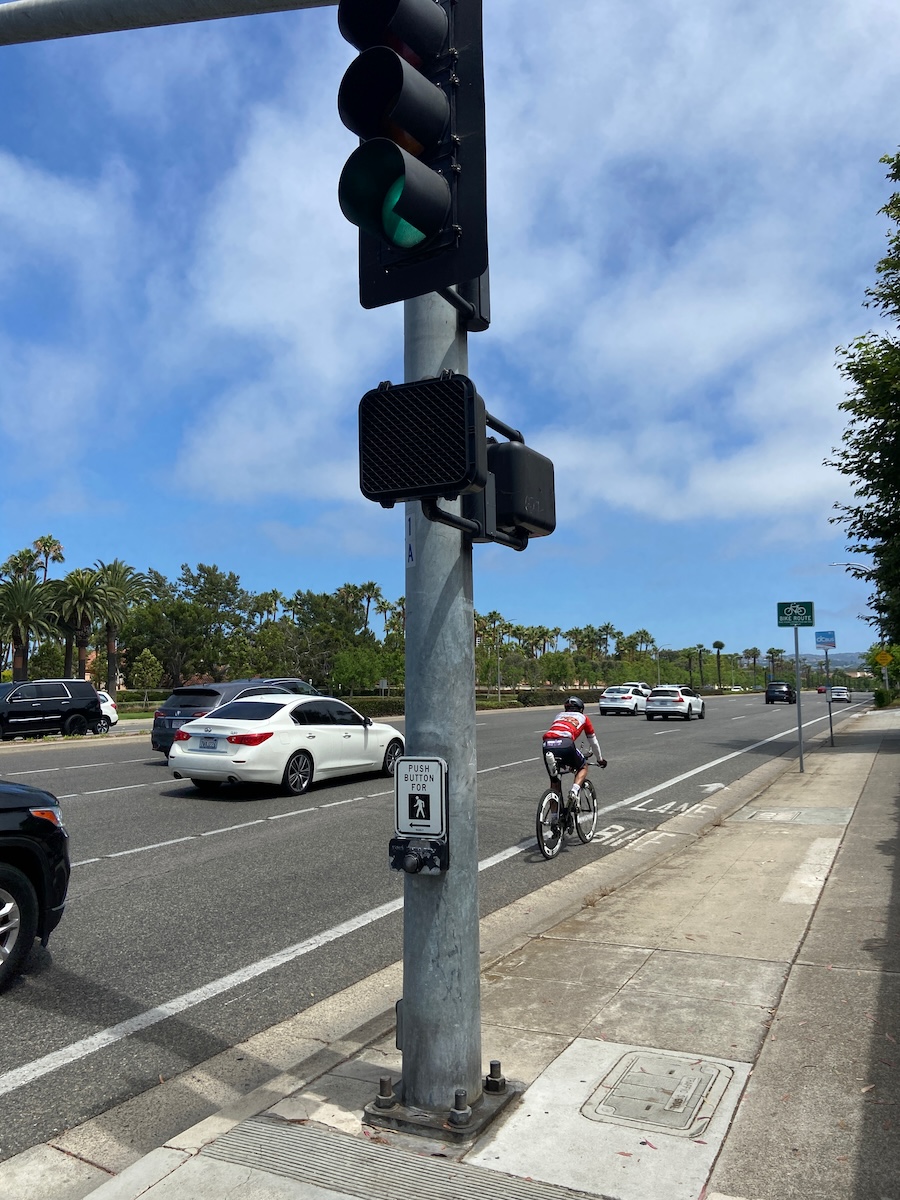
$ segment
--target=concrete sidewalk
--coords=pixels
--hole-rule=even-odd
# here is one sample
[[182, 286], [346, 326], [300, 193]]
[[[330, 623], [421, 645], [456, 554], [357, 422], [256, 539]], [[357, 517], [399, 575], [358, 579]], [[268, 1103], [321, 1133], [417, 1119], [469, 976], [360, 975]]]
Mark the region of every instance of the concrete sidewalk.
[[390, 1200], [427, 1195], [460, 1199], [485, 1193], [522, 1200], [586, 1196], [611, 1200], [821, 1200], [900, 1200], [900, 891], [896, 871], [900, 814], [900, 711], [870, 712], [840, 726], [832, 749], [826, 736], [808, 742], [803, 776], [793, 755], [765, 764], [739, 785], [716, 794], [706, 813], [687, 815], [513, 904], [482, 922], [482, 1041], [485, 1064], [495, 1058], [520, 1093], [488, 1130], [468, 1146], [372, 1129], [360, 1121], [383, 1076], [401, 1074], [389, 1007], [402, 989], [398, 965], [348, 991], [337, 1005], [321, 1006], [250, 1042], [289, 1069], [110, 1176], [112, 1124], [102, 1118], [0, 1166], [1, 1200], [137, 1200], [216, 1200], [241, 1191], [242, 1200]]

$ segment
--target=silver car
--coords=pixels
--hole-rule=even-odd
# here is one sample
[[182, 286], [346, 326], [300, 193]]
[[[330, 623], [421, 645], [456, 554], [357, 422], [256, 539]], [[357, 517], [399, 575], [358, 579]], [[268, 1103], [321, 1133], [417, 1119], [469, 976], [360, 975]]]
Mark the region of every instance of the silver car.
[[667, 721], [670, 717], [690, 721], [695, 715], [700, 719], [705, 719], [705, 704], [701, 697], [689, 687], [678, 685], [662, 685], [653, 689], [646, 703], [646, 720], [651, 721], [658, 716]]
[[647, 701], [644, 693], [626, 684], [607, 687], [599, 698], [599, 711], [600, 715], [624, 713], [635, 716], [639, 711], [644, 711]]

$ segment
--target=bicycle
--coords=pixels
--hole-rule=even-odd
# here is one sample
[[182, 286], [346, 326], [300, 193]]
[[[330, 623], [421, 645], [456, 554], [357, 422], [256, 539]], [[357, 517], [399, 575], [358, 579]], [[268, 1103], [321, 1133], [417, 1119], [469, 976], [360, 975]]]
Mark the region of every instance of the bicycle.
[[[557, 762], [557, 774], [551, 778], [547, 789], [539, 800], [536, 815], [536, 836], [538, 847], [543, 857], [549, 860], [555, 857], [561, 849], [564, 835], [575, 833], [583, 844], [589, 843], [594, 835], [598, 817], [596, 792], [590, 780], [586, 778], [582, 785], [577, 802], [570, 801], [564, 794], [561, 776], [575, 772], [570, 768]], [[585, 757], [589, 761], [593, 751], [592, 749]]]

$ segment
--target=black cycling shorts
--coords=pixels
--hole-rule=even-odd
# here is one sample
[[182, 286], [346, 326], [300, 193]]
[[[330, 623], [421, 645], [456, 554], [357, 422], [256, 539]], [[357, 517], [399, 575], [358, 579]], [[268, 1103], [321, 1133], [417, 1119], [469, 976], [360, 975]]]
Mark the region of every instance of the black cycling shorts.
[[552, 752], [558, 762], [576, 772], [584, 766], [586, 759], [572, 739], [552, 736], [554, 737], [544, 737], [542, 744], [543, 753]]

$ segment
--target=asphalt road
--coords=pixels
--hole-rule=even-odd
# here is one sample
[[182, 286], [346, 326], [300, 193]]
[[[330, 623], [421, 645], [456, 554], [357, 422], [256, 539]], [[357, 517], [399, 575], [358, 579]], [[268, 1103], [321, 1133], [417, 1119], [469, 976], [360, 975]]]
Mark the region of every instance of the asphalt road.
[[[0, 747], [0, 775], [45, 787], [60, 797], [71, 838], [73, 873], [67, 910], [46, 951], [36, 946], [24, 974], [0, 1000], [0, 1160], [53, 1136], [372, 974], [401, 956], [401, 878], [387, 869], [387, 845], [393, 826], [393, 782], [375, 775], [319, 785], [299, 799], [253, 788], [234, 788], [210, 799], [170, 776], [162, 756], [149, 750], [149, 738], [108, 738]], [[478, 714], [480, 902], [485, 914], [617, 848], [796, 744], [796, 707], [765, 704], [759, 694], [711, 698], [706, 720], [689, 723], [592, 715], [610, 767], [591, 772], [602, 804], [597, 837], [589, 847], [572, 841], [554, 862], [543, 861], [534, 845], [534, 810], [544, 779], [538, 740], [551, 714], [545, 709]], [[801, 711], [809, 733], [828, 727], [824, 697], [805, 692]], [[836, 723], [860, 710], [854, 705], [833, 708]]]

